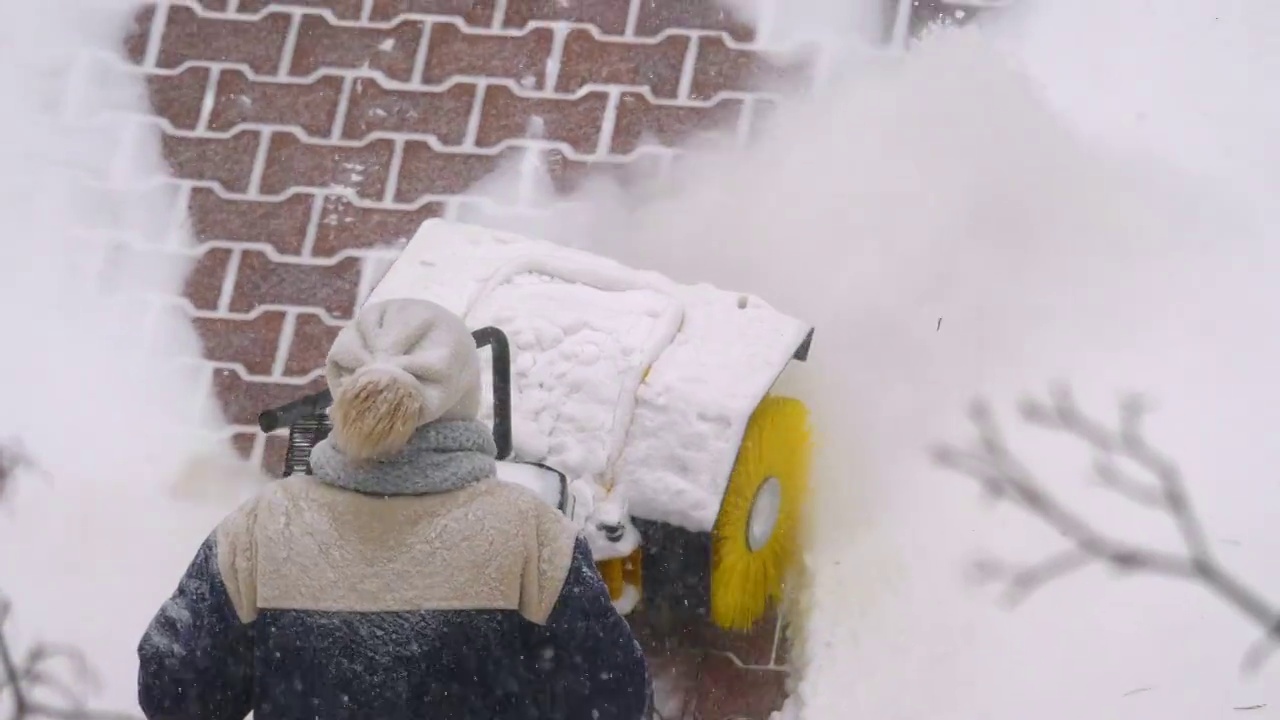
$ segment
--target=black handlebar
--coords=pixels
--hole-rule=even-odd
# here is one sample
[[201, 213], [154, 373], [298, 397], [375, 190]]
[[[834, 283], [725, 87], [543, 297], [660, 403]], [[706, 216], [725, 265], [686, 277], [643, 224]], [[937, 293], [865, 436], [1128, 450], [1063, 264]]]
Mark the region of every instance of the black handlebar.
[[332, 394], [328, 388], [320, 392], [297, 399], [279, 407], [262, 412], [258, 418], [259, 428], [265, 433], [270, 433], [280, 428], [287, 427], [306, 417], [321, 414], [332, 402]]
[[497, 327], [489, 326], [474, 331], [473, 335], [478, 349], [491, 346], [493, 397], [493, 433], [497, 451], [497, 458], [501, 460], [510, 456], [513, 450], [511, 375], [511, 357], [509, 341], [506, 335]]

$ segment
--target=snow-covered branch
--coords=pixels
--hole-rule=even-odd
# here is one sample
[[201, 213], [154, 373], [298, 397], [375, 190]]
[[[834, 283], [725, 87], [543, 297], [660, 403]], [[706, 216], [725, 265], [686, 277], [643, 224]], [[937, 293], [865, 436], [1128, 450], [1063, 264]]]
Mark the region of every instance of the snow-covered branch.
[[[1264, 636], [1246, 653], [1242, 665], [1246, 673], [1260, 669], [1280, 640], [1280, 610], [1227, 570], [1212, 551], [1190, 499], [1179, 467], [1147, 442], [1142, 423], [1148, 409], [1140, 397], [1129, 397], [1120, 404], [1118, 428], [1114, 430], [1084, 414], [1067, 388], [1052, 391], [1048, 401], [1029, 399], [1020, 404], [1021, 418], [1034, 426], [1076, 437], [1095, 453], [1094, 474], [1102, 486], [1133, 502], [1167, 515], [1179, 531], [1185, 552], [1173, 553], [1111, 537], [1061, 503], [1043, 487], [1033, 472], [1009, 448], [987, 404], [974, 402], [969, 415], [977, 431], [977, 442], [969, 449], [945, 445], [934, 450], [934, 458], [943, 466], [973, 479], [994, 499], [1011, 503], [1047, 524], [1071, 543], [1063, 551], [1028, 566], [1015, 566], [996, 560], [983, 560], [974, 567], [980, 579], [1003, 581], [1008, 601], [1017, 602], [1055, 580], [1098, 562], [1124, 572], [1142, 572], [1180, 578], [1200, 583], [1259, 625]], [[1121, 468], [1123, 461], [1148, 477], [1139, 479]]]
[[[82, 652], [77, 647], [43, 642], [34, 644], [23, 654], [19, 655], [10, 642], [6, 632], [11, 606], [7, 597], [0, 593], [0, 720], [36, 720], [42, 718], [57, 720], [134, 720], [132, 715], [87, 710], [83, 690], [92, 685], [93, 674]], [[30, 463], [18, 444], [0, 445], [0, 499], [2, 499], [17, 469]]]
[[15, 652], [4, 631], [10, 608], [9, 601], [0, 595], [0, 705], [4, 710], [0, 717], [15, 720], [34, 720], [41, 718], [60, 720], [132, 720], [132, 716], [114, 713], [92, 711], [86, 708], [82, 690], [92, 682], [92, 673], [81, 652], [76, 647], [37, 642], [20, 658]]
[[13, 477], [16, 472], [25, 462], [23, 453], [20, 448], [12, 443], [1, 443], [0, 448], [0, 500], [2, 500], [10, 486]]
[[15, 477], [21, 470], [32, 471], [47, 478], [48, 474], [36, 464], [20, 439], [12, 438], [0, 439], [0, 500], [4, 499], [7, 490], [11, 488]]

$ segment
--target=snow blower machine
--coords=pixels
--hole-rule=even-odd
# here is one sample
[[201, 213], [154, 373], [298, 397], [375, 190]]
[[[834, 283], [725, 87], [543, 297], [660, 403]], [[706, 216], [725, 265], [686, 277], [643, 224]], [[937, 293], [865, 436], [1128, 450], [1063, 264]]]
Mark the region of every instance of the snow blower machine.
[[[770, 392], [790, 360], [806, 361], [814, 331], [807, 324], [782, 314], [757, 297], [701, 285], [687, 285], [580, 250], [468, 224], [429, 219], [419, 230], [365, 301], [403, 297], [428, 299], [452, 310], [470, 325], [487, 367], [485, 421], [491, 423], [499, 451], [499, 480], [520, 484], [556, 506], [582, 528], [617, 608], [626, 615], [641, 602], [693, 611], [729, 631], [750, 631], [780, 598], [796, 545], [808, 479], [810, 448], [808, 411], [801, 401]], [[265, 433], [288, 427], [289, 443], [283, 474], [309, 473], [309, 449], [329, 432], [327, 390], [262, 413], [259, 423]]]

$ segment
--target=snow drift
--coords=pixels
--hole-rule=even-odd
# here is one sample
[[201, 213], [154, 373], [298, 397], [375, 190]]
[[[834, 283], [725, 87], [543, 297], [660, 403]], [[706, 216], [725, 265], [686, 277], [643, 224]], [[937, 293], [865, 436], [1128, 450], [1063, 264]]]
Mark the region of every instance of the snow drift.
[[[1277, 420], [1275, 254], [1274, 102], [1264, 93], [1277, 57], [1278, 10], [1264, 0], [1213, 3], [1026, 2], [986, 29], [939, 36], [903, 60], [846, 54], [820, 95], [795, 101], [747, 153], [713, 146], [693, 149], [677, 176], [656, 182], [651, 199], [636, 204], [602, 181], [583, 191], [590, 210], [564, 208], [521, 230], [585, 246], [676, 277], [748, 290], [819, 327], [812, 357], [784, 380], [813, 406], [822, 441], [808, 555], [802, 672], [793, 707], [809, 718], [1216, 718], [1275, 699], [1276, 668], [1253, 683], [1240, 680], [1236, 663], [1258, 630], [1198, 588], [1141, 577], [1118, 582], [1096, 569], [1053, 585], [1014, 614], [964, 582], [964, 567], [980, 551], [1030, 562], [1060, 542], [1035, 522], [984, 507], [970, 483], [931, 466], [925, 450], [936, 440], [965, 440], [964, 403], [981, 393], [1007, 413], [1014, 398], [1059, 379], [1071, 381], [1090, 410], [1105, 415], [1121, 390], [1149, 391], [1160, 403], [1151, 439], [1177, 457], [1224, 561], [1275, 599], [1280, 582], [1270, 570], [1280, 539], [1270, 526], [1280, 446], [1269, 439]], [[199, 541], [234, 498], [174, 499], [172, 482], [204, 447], [210, 425], [186, 373], [166, 360], [198, 351], [194, 336], [180, 325], [150, 334], [150, 302], [101, 290], [100, 271], [113, 271], [111, 286], [177, 292], [185, 267], [115, 262], [106, 240], [121, 234], [182, 243], [163, 223], [171, 198], [138, 182], [161, 172], [153, 141], [123, 115], [61, 117], [64, 92], [86, 50], [115, 51], [133, 3], [60, 1], [16, 5], [0, 36], [16, 61], [0, 69], [3, 207], [7, 225], [0, 289], [11, 315], [0, 367], [5, 393], [0, 436], [21, 438], [42, 471], [23, 474], [0, 522], [0, 581], [18, 605], [12, 625], [30, 637], [80, 641], [103, 674], [106, 707], [132, 708], [135, 639]], [[1019, 430], [1011, 438], [1044, 482], [1112, 529], [1154, 543], [1177, 543], [1163, 519], [1122, 504], [1084, 482], [1090, 458], [1070, 443]], [[142, 82], [95, 87], [95, 103], [143, 112]], [[849, 18], [816, 0], [793, 16]], [[795, 21], [787, 37], [807, 36]]]
[[[986, 507], [972, 482], [934, 467], [927, 452], [936, 441], [968, 442], [965, 406], [977, 395], [995, 402], [1016, 449], [1049, 488], [1105, 528], [1130, 539], [1177, 549], [1176, 530], [1164, 516], [1126, 504], [1088, 482], [1091, 458], [1083, 447], [1021, 426], [1011, 412], [1017, 398], [1069, 381], [1089, 412], [1113, 421], [1121, 393], [1144, 392], [1159, 404], [1149, 423], [1150, 439], [1180, 462], [1216, 548], [1228, 565], [1280, 602], [1280, 582], [1267, 570], [1280, 536], [1269, 527], [1280, 447], [1269, 441], [1280, 393], [1270, 376], [1277, 359], [1274, 230], [1275, 197], [1262, 159], [1275, 150], [1268, 107], [1251, 78], [1280, 26], [1275, 9], [1244, 1], [1205, 7], [1045, 1], [988, 18], [987, 29], [941, 33], [901, 60], [846, 53], [830, 83], [813, 96], [792, 102], [746, 153], [713, 144], [691, 148], [673, 177], [653, 180], [650, 199], [638, 203], [602, 178], [544, 216], [485, 217], [674, 276], [749, 291], [818, 326], [811, 360], [784, 378], [789, 390], [811, 402], [821, 440], [801, 624], [802, 672], [792, 707], [807, 718], [1227, 717], [1235, 707], [1262, 704], [1278, 689], [1275, 670], [1253, 682], [1238, 676], [1239, 658], [1261, 631], [1197, 586], [1141, 577], [1121, 581], [1096, 567], [1056, 583], [1013, 614], [964, 580], [971, 561], [982, 554], [1033, 563], [1063, 543], [1035, 519]], [[485, 184], [484, 189], [537, 188], [533, 163]], [[1145, 132], [1132, 119], [1145, 109], [1158, 116], [1159, 131]]]
[[233, 482], [205, 483], [229, 457], [207, 389], [186, 359], [199, 358], [200, 344], [188, 322], [170, 322], [157, 298], [180, 296], [190, 263], [166, 251], [184, 250], [190, 240], [178, 230], [173, 189], [154, 182], [166, 176], [154, 128], [138, 121], [149, 112], [142, 77], [96, 72], [121, 59], [121, 42], [138, 2], [50, 0], [8, 5], [0, 37], [6, 60], [0, 68], [0, 212], [6, 227], [0, 247], [0, 305], [7, 313], [0, 363], [0, 446], [30, 458], [12, 477], [0, 513], [0, 590], [14, 602], [5, 630], [19, 649], [35, 640], [79, 645], [98, 671], [101, 691], [90, 699], [95, 708], [136, 710], [136, 644], [150, 617], [173, 588], [195, 549], [242, 489]]

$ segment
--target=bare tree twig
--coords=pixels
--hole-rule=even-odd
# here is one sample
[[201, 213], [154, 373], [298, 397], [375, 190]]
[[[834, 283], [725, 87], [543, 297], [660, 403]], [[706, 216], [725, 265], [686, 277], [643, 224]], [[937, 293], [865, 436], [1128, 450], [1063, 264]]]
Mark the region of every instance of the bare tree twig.
[[[137, 720], [132, 714], [88, 710], [82, 691], [94, 681], [92, 670], [83, 653], [75, 646], [50, 643], [37, 643], [30, 647], [20, 662], [4, 631], [13, 604], [0, 592], [0, 713], [11, 708], [12, 715], [0, 715], [4, 720], [35, 720], [40, 717], [55, 720]], [[0, 441], [0, 501], [20, 468], [32, 469], [48, 477], [47, 473], [36, 464], [18, 439]], [[67, 678], [57, 671], [59, 660], [69, 664], [71, 677]], [[39, 693], [60, 699], [61, 704], [52, 704], [37, 696]]]
[[1160, 489], [1140, 482], [1121, 469], [1113, 457], [1101, 456], [1094, 461], [1094, 473], [1099, 483], [1133, 503], [1157, 510], [1167, 510], [1167, 503], [1164, 494]]
[[[975, 401], [969, 414], [978, 434], [975, 450], [945, 445], [935, 449], [934, 458], [942, 466], [974, 479], [988, 496], [1011, 503], [1047, 524], [1070, 542], [1072, 546], [1040, 562], [1014, 570], [990, 560], [981, 566], [988, 578], [1004, 579], [1007, 597], [1017, 602], [1053, 581], [1096, 562], [1124, 571], [1168, 576], [1197, 581], [1263, 628], [1265, 636], [1245, 654], [1241, 670], [1251, 674], [1262, 667], [1280, 642], [1280, 611], [1218, 563], [1190, 500], [1181, 471], [1174, 462], [1150, 446], [1143, 432], [1143, 421], [1149, 409], [1142, 397], [1128, 397], [1121, 403], [1117, 431], [1083, 414], [1068, 388], [1054, 388], [1048, 402], [1032, 399], [1020, 403], [1021, 417], [1033, 426], [1074, 436], [1086, 444], [1095, 455], [1094, 474], [1104, 486], [1136, 504], [1166, 513], [1179, 531], [1186, 552], [1180, 555], [1122, 541], [1105, 535], [1050, 495], [1024, 463], [1011, 453], [987, 404]], [[1128, 462], [1153, 478], [1146, 483], [1121, 470], [1121, 461]]]
[[1246, 653], [1242, 661], [1242, 670], [1247, 674], [1252, 674], [1261, 669], [1280, 646], [1280, 623], [1276, 623], [1269, 632], [1255, 642]]
[[[72, 646], [43, 643], [37, 644], [30, 648], [20, 662], [2, 629], [12, 607], [7, 599], [0, 595], [0, 705], [13, 713], [0, 716], [9, 720], [35, 720], [40, 717], [55, 720], [136, 720], [132, 714], [88, 710], [83, 695], [76, 687], [82, 688], [92, 680], [92, 673], [82, 653]], [[64, 678], [54, 671], [59, 660], [70, 663], [72, 678]], [[35, 697], [38, 692], [58, 699], [58, 704]]]
[[8, 438], [0, 442], [0, 499], [3, 499], [17, 471], [24, 468], [37, 470], [43, 473], [28, 452], [20, 438]]
[[1091, 555], [1073, 547], [1033, 564], [1024, 566], [1013, 566], [994, 559], [982, 559], [974, 565], [974, 578], [981, 582], [1003, 582], [1005, 586], [1005, 601], [1012, 606], [1020, 604], [1036, 591], [1053, 581], [1083, 568], [1095, 560]]

